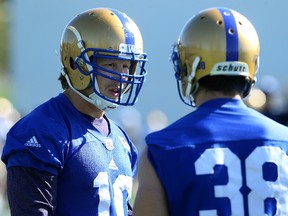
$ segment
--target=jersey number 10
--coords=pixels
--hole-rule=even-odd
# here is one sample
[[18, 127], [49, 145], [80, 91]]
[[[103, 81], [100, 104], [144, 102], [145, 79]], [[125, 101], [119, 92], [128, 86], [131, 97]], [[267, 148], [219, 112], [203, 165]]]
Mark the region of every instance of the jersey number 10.
[[[109, 211], [112, 200], [111, 201], [111, 196], [109, 190], [109, 182], [108, 173], [106, 172], [100, 172], [94, 180], [93, 187], [95, 188], [99, 188], [99, 196], [100, 202], [99, 200], [98, 210], [99, 216], [110, 216], [110, 212]], [[123, 201], [123, 191], [126, 191], [128, 195], [128, 199], [130, 198], [132, 189], [132, 180], [131, 176], [119, 175], [113, 184], [113, 188], [114, 202], [117, 216], [124, 216]]]

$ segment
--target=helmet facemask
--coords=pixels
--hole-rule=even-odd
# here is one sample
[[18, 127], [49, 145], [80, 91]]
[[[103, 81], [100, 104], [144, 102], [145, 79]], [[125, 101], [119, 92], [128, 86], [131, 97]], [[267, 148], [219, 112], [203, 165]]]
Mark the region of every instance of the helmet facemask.
[[192, 59], [192, 63], [188, 62], [185, 63], [183, 68], [180, 67], [179, 60], [180, 62], [177, 45], [173, 45], [173, 50], [171, 56], [171, 60], [174, 66], [175, 76], [176, 79], [178, 92], [179, 96], [183, 103], [190, 106], [195, 107], [195, 101], [193, 95], [198, 89], [198, 84], [195, 80], [196, 72], [198, 66], [200, 62], [200, 57], [198, 56]]
[[[88, 100], [102, 110], [105, 110], [117, 107], [118, 105], [131, 106], [135, 104], [138, 99], [138, 95], [141, 89], [146, 78], [146, 72], [145, 68], [146, 58], [146, 54], [130, 53], [122, 53], [119, 51], [110, 51], [101, 49], [93, 48], [86, 48], [75, 61], [75, 64], [78, 70], [86, 76], [91, 76], [91, 85], [93, 89], [93, 93], [88, 96], [90, 100]], [[97, 59], [104, 59], [108, 59], [127, 60], [131, 61], [131, 65], [129, 70], [129, 74], [122, 73], [117, 71], [110, 70], [100, 66], [97, 63]], [[99, 76], [104, 78], [109, 79], [118, 83], [120, 87], [118, 96], [116, 99], [112, 99], [102, 94], [99, 88], [97, 78]], [[82, 65], [83, 61], [92, 70], [86, 71]], [[87, 58], [88, 54], [92, 53], [88, 59]]]

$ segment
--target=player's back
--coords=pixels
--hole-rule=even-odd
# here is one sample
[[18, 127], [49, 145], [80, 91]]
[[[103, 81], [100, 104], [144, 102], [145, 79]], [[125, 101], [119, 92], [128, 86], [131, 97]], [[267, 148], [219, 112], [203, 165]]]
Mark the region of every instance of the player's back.
[[257, 112], [246, 107], [242, 101], [234, 99], [218, 99], [205, 103], [194, 112], [184, 117], [165, 129], [147, 136], [146, 140], [149, 147], [149, 157], [166, 191], [171, 215], [194, 215], [217, 215], [221, 216], [232, 215], [248, 215], [252, 216], [259, 215], [288, 215], [288, 155], [288, 129]]

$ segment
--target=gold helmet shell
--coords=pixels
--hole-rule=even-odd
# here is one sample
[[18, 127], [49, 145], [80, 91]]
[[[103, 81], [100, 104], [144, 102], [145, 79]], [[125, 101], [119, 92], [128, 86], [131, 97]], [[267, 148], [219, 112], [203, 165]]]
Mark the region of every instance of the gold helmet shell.
[[[174, 66], [176, 79], [180, 80], [185, 78], [190, 81], [191, 87], [189, 91], [180, 93], [187, 97], [197, 88], [198, 80], [206, 76], [220, 75], [237, 76], [242, 76], [249, 77], [254, 83], [256, 80], [256, 76], [259, 65], [260, 43], [256, 30], [249, 20], [238, 12], [227, 8], [213, 8], [205, 9], [189, 19], [181, 30], [177, 43], [174, 48], [172, 55], [172, 59]], [[193, 72], [193, 63], [196, 69]]]
[[[143, 51], [143, 41], [141, 33], [134, 21], [124, 13], [114, 9], [108, 8], [94, 8], [85, 11], [77, 15], [68, 23], [63, 32], [61, 40], [60, 51], [61, 62], [63, 66], [62, 74], [65, 76], [70, 87], [78, 92], [92, 85], [97, 96], [114, 104], [129, 105], [133, 105], [128, 102], [121, 103], [120, 98], [117, 101], [111, 100], [102, 95], [98, 88], [97, 80], [95, 76], [97, 73], [97, 66], [95, 62], [95, 58], [112, 58], [121, 60], [131, 60], [132, 64], [128, 79], [132, 81], [126, 85], [132, 89], [132, 85], [137, 85], [138, 92], [135, 96], [137, 98], [140, 89], [145, 79], [146, 73], [144, 67], [146, 59], [146, 55]], [[141, 66], [140, 73], [135, 81], [136, 66]], [[93, 101], [93, 103], [98, 104], [104, 102], [99, 102]], [[96, 100], [94, 96], [92, 100]], [[87, 101], [91, 102], [91, 98]], [[137, 100], [134, 98], [134, 103]]]

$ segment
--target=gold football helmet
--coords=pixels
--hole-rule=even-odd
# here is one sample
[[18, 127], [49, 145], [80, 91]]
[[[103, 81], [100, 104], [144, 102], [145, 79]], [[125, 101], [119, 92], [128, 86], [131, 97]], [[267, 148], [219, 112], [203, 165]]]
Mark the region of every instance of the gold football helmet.
[[[83, 12], [79, 14], [70, 21], [65, 28], [62, 35], [60, 48], [61, 62], [63, 66], [62, 73], [65, 77], [68, 84], [73, 90], [83, 98], [102, 110], [106, 110], [114, 108], [118, 105], [132, 105], [136, 102], [140, 91], [145, 80], [146, 75], [145, 64], [147, 60], [147, 56], [143, 51], [143, 42], [141, 33], [134, 21], [124, 13], [114, 9], [106, 8], [95, 8]], [[120, 89], [121, 92], [117, 100], [106, 97], [99, 91], [99, 87], [97, 81], [97, 76], [101, 76], [119, 82], [121, 86], [126, 86]], [[126, 74], [115, 71], [108, 70], [96, 64], [97, 58], [106, 58], [131, 61], [130, 74]], [[87, 96], [80, 92], [92, 85], [94, 92]], [[98, 71], [105, 71], [105, 74]]]
[[236, 11], [226, 8], [211, 8], [201, 11], [190, 19], [184, 26], [179, 36], [177, 44], [174, 45], [171, 59], [174, 65], [175, 75], [177, 80], [179, 95], [183, 102], [188, 105], [195, 106], [192, 94], [196, 92], [198, 88], [198, 80], [206, 76], [224, 75], [231, 76], [243, 76], [247, 77], [249, 81], [243, 93], [244, 98], [248, 95], [251, 87], [256, 81], [256, 75], [259, 65], [259, 61], [260, 45], [257, 33], [253, 26], [248, 19]]

